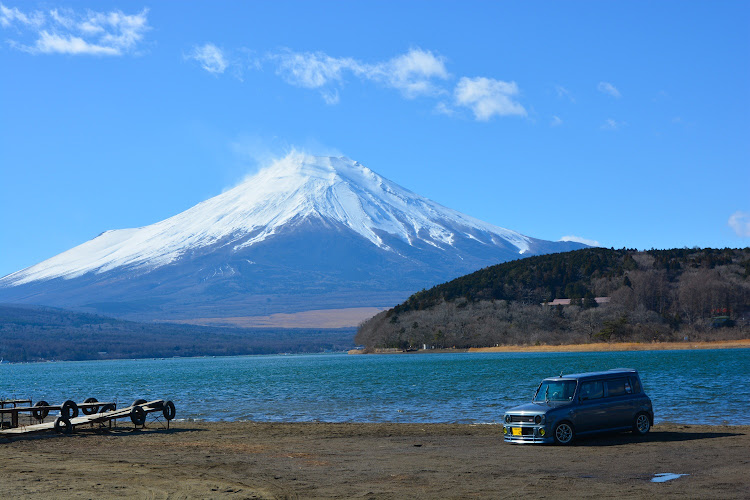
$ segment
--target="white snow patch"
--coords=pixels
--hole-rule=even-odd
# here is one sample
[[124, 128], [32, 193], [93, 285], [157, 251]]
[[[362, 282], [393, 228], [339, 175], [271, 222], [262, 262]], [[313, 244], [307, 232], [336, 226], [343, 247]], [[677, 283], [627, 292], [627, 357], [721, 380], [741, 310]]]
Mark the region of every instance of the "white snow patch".
[[375, 231], [387, 233], [413, 246], [420, 240], [437, 248], [444, 249], [438, 244], [455, 245], [457, 229], [462, 234], [487, 234], [487, 240], [497, 245], [513, 244], [522, 254], [529, 250], [530, 239], [519, 233], [489, 224], [438, 204], [403, 188], [349, 158], [317, 157], [295, 152], [269, 166], [235, 187], [170, 218], [145, 227], [108, 231], [89, 241], [31, 267], [7, 276], [0, 281], [0, 286], [14, 286], [38, 280], [57, 278], [69, 279], [91, 272], [99, 273], [122, 267], [138, 269], [152, 269], [174, 262], [185, 253], [221, 242], [225, 245], [230, 244], [235, 251], [262, 242], [291, 222], [316, 217], [348, 227], [382, 249], [392, 252]]

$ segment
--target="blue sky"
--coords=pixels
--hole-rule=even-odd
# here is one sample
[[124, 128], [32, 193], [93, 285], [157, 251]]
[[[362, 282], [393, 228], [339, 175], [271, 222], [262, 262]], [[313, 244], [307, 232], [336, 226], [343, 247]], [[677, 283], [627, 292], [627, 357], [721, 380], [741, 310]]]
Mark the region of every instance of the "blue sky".
[[444, 1], [310, 2], [0, 2], [0, 276], [27, 267], [112, 229], [143, 226], [167, 218], [234, 185], [274, 157], [283, 156], [293, 148], [315, 154], [347, 155], [408, 189], [477, 218], [542, 239], [574, 237], [615, 248], [746, 247], [750, 239], [750, 2], [448, 2]]

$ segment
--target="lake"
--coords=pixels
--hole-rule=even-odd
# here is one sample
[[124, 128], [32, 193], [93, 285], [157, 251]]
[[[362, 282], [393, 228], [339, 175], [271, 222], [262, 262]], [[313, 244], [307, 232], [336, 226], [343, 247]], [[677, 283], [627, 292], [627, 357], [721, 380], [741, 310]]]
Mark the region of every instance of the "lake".
[[528, 401], [542, 378], [555, 375], [620, 367], [638, 368], [647, 393], [653, 400], [656, 421], [702, 424], [750, 425], [750, 349], [568, 353], [474, 353], [390, 355], [352, 355], [340, 354], [255, 356], [0, 364], [0, 398], [27, 397], [56, 404], [70, 398], [79, 402], [91, 396], [128, 406], [136, 398], [174, 400], [178, 419], [271, 421], [497, 423], [506, 408]]

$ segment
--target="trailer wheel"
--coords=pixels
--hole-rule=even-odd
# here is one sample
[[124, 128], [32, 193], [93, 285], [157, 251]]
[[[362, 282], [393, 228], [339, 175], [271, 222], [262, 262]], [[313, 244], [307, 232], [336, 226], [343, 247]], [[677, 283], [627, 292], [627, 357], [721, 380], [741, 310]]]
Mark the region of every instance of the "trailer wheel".
[[73, 426], [70, 420], [63, 416], [58, 416], [54, 423], [54, 428], [55, 432], [65, 434], [71, 434], [73, 430]]
[[144, 409], [140, 406], [133, 406], [133, 407], [130, 413], [130, 417], [132, 422], [135, 426], [141, 426], [145, 424], [146, 418], [146, 413]]
[[78, 406], [75, 402], [71, 400], [67, 400], [62, 406], [60, 415], [64, 417], [69, 420], [78, 416], [79, 410]]
[[[85, 407], [81, 407], [81, 410], [84, 415], [90, 415], [96, 413], [97, 413], [98, 409], [99, 409], [98, 404], [97, 406]], [[92, 398], [88, 398], [83, 402], [86, 403], [95, 403], [99, 401], [95, 398], [91, 397]]]
[[104, 413], [117, 410], [114, 404], [109, 403], [102, 406], [99, 412], [100, 413]]
[[144, 399], [136, 399], [132, 404], [133, 407], [145, 404], [148, 402]]
[[[43, 420], [49, 414], [49, 410], [46, 408], [42, 408], [40, 409], [33, 409], [31, 413], [34, 418], [38, 420]], [[49, 406], [48, 402], [41, 400], [43, 401], [38, 401], [35, 405], [36, 408], [42, 406], [44, 407]]]
[[171, 401], [167, 401], [163, 406], [163, 414], [164, 418], [168, 421], [170, 421], [175, 418], [176, 411], [174, 403]]

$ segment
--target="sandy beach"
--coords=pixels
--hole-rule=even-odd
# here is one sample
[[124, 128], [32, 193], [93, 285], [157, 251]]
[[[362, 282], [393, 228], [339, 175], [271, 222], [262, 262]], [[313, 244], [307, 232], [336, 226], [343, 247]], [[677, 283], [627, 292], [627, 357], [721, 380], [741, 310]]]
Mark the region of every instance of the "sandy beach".
[[[0, 439], [1, 467], [0, 498], [36, 496], [54, 498], [512, 498], [744, 498], [750, 497], [750, 426], [712, 426], [657, 424], [645, 439], [626, 433], [583, 439], [570, 447], [513, 445], [502, 442], [499, 425], [315, 423], [229, 423], [173, 422], [171, 430], [159, 429], [158, 423], [137, 432], [123, 422], [123, 426], [106, 432], [81, 429], [71, 436], [43, 434], [10, 440]], [[657, 473], [688, 474], [664, 483], [650, 482]]]

